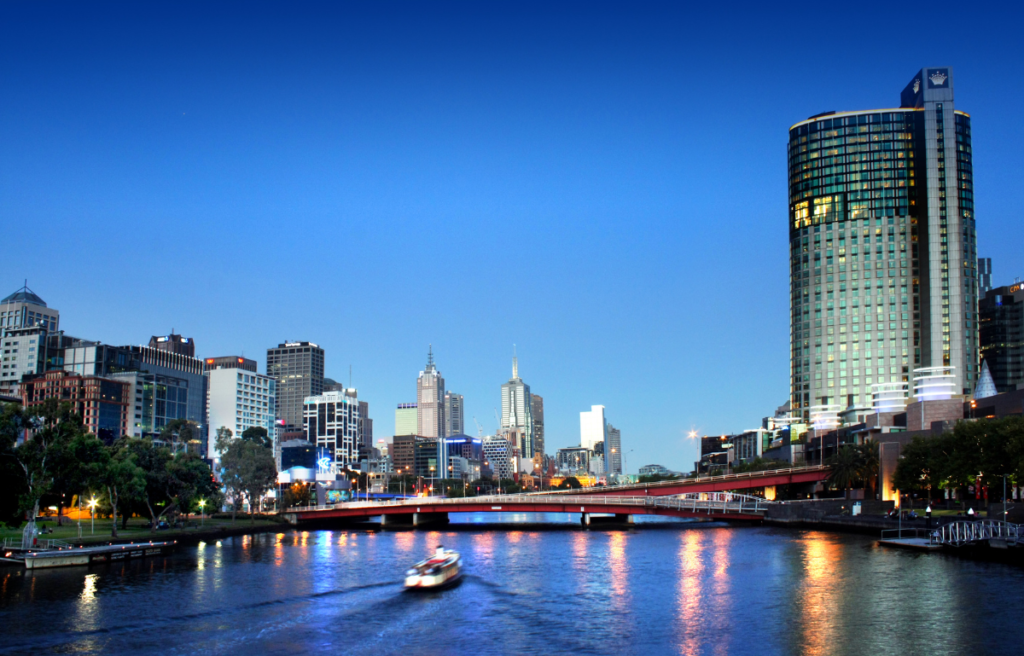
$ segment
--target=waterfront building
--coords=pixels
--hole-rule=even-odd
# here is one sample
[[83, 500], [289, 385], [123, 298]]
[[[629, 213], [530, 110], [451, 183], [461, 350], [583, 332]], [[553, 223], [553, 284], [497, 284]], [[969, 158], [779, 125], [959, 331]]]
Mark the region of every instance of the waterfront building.
[[902, 92], [900, 108], [823, 113], [797, 123], [789, 130], [789, 222], [791, 278], [791, 398], [793, 415], [809, 420], [812, 406], [867, 407], [873, 383], [908, 381], [913, 368], [951, 366], [958, 392], [970, 393], [977, 375], [977, 273], [970, 116], [954, 109], [952, 68], [922, 68]]
[[517, 357], [513, 357], [512, 377], [509, 381], [501, 386], [501, 401], [502, 405], [501, 426], [503, 430], [513, 431], [517, 434], [518, 442], [514, 443], [523, 458], [532, 461], [535, 450], [533, 436], [532, 397], [529, 386], [519, 377]]
[[979, 299], [983, 297], [987, 292], [993, 288], [992, 275], [992, 259], [988, 258], [978, 257], [978, 273], [979, 295]]
[[544, 439], [544, 409], [543, 398], [536, 394], [531, 394], [530, 399], [531, 410], [533, 425], [533, 448], [534, 458], [538, 455], [544, 456], [546, 453]]
[[514, 480], [518, 475], [518, 448], [501, 435], [484, 436], [482, 446], [484, 457], [484, 467], [491, 470], [493, 478], [497, 480]]
[[414, 403], [399, 403], [395, 412], [395, 435], [416, 435], [418, 428], [418, 404]]
[[267, 349], [267, 374], [277, 380], [277, 403], [276, 414], [285, 430], [295, 430], [303, 427], [304, 417], [304, 402], [307, 397], [320, 395], [323, 391], [324, 375], [324, 350], [315, 343], [301, 341], [280, 343], [276, 348]]
[[444, 437], [463, 434], [465, 430], [464, 407], [464, 399], [463, 395], [450, 392], [446, 392], [444, 396], [445, 418], [445, 428]]
[[85, 376], [63, 371], [49, 371], [44, 373], [25, 376], [20, 387], [23, 406], [28, 407], [38, 405], [53, 397], [71, 404], [72, 408], [82, 419], [87, 430], [108, 444], [127, 434], [129, 396], [128, 383], [96, 376]]
[[204, 360], [205, 368], [208, 371], [221, 368], [238, 369], [251, 372], [257, 372], [257, 361], [239, 356], [220, 356], [222, 357], [207, 358]]
[[216, 433], [219, 428], [230, 428], [233, 438], [240, 438], [244, 431], [253, 427], [264, 428], [275, 444], [275, 456], [280, 455], [275, 422], [276, 394], [277, 382], [271, 377], [240, 369], [222, 368], [206, 372], [208, 443], [207, 452], [212, 459], [219, 460], [221, 454], [216, 448]]
[[149, 348], [187, 356], [191, 358], [195, 358], [195, 347], [194, 340], [174, 333], [172, 328], [171, 334], [164, 336], [152, 336], [148, 344]]
[[318, 469], [328, 470], [334, 475], [343, 468], [360, 462], [360, 423], [359, 404], [356, 397], [347, 393], [333, 391], [304, 398], [304, 416], [303, 425], [306, 432], [306, 440], [317, 447]]
[[44, 300], [28, 288], [27, 280], [25, 285], [0, 301], [0, 330], [18, 328], [29, 328], [39, 326], [43, 327], [50, 333], [56, 332], [59, 328], [59, 311], [48, 307]]
[[763, 428], [749, 430], [739, 434], [731, 436], [729, 440], [731, 447], [729, 461], [734, 465], [748, 463], [762, 456], [763, 452], [769, 449], [772, 441], [772, 432]]
[[40, 324], [34, 326], [22, 327], [0, 328], [0, 349], [3, 353], [0, 357], [0, 393], [11, 395], [20, 395], [19, 384], [24, 376], [42, 373], [47, 370], [47, 328]]
[[316, 469], [316, 449], [314, 445], [304, 439], [297, 439], [282, 442], [280, 450], [281, 452], [281, 460], [280, 471], [286, 471], [296, 467], [311, 470]]
[[623, 468], [623, 458], [621, 442], [621, 431], [613, 426], [609, 423], [606, 428], [606, 438], [604, 452], [606, 455], [606, 470], [609, 475], [620, 475], [624, 473]]
[[[163, 375], [142, 371], [110, 373], [107, 378], [124, 382], [128, 384], [126, 399], [128, 406], [128, 415], [125, 435], [136, 437], [156, 437], [168, 423], [177, 419], [188, 419], [189, 381], [180, 377]], [[205, 419], [196, 424], [201, 427]]]
[[980, 346], [981, 356], [987, 364], [996, 389], [1000, 393], [1011, 391], [1024, 384], [1024, 284], [1018, 283], [989, 290], [979, 304], [980, 328]]

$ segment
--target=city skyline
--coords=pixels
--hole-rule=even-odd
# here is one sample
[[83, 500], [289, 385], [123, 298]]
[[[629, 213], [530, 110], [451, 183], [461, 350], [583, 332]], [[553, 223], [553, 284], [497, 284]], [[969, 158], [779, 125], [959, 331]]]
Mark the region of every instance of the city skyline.
[[[1024, 257], [1013, 247], [1024, 235], [1012, 194], [1021, 140], [1012, 113], [1022, 92], [1004, 82], [1017, 71], [1012, 16], [993, 27], [968, 14], [959, 44], [893, 43], [867, 29], [865, 47], [820, 61], [807, 58], [800, 46], [761, 36], [762, 8], [734, 23], [715, 10], [620, 13], [605, 5], [584, 13], [551, 10], [536, 22], [508, 9], [441, 18], [331, 9], [319, 28], [303, 11], [284, 20], [293, 33], [274, 60], [260, 55], [260, 38], [232, 27], [236, 21], [262, 35], [277, 34], [272, 17], [259, 7], [246, 14], [214, 9], [203, 28], [174, 13], [155, 32], [137, 29], [155, 17], [145, 9], [68, 8], [63, 22], [36, 6], [0, 8], [4, 23], [23, 26], [0, 45], [11, 67], [2, 74], [8, 97], [0, 132], [9, 146], [0, 177], [0, 208], [11, 240], [35, 244], [40, 224], [59, 231], [48, 258], [26, 248], [8, 254], [3, 295], [27, 284], [61, 312], [61, 328], [71, 335], [116, 344], [140, 344], [169, 327], [196, 340], [197, 357], [261, 354], [288, 335], [312, 340], [326, 350], [325, 375], [344, 381], [348, 365], [383, 437], [390, 432], [395, 404], [410, 401], [409, 372], [420, 370], [424, 344], [433, 343], [465, 403], [465, 417], [491, 426], [512, 342], [530, 364], [530, 382], [545, 394], [547, 452], [575, 443], [579, 411], [604, 403], [629, 438], [631, 467], [654, 462], [682, 470], [695, 460], [686, 430], [720, 435], [752, 428], [790, 395], [785, 158], [788, 127], [820, 111], [887, 108], [915, 70], [949, 65], [957, 74], [957, 106], [972, 113], [979, 256], [993, 259], [993, 286], [1007, 285], [1024, 270]], [[287, 277], [271, 275], [216, 256], [215, 245], [294, 264]], [[339, 244], [352, 253], [341, 270], [354, 284], [360, 303], [326, 296]], [[793, 14], [790, 30], [837, 18], [855, 30], [871, 21], [824, 8], [813, 17]], [[412, 280], [452, 294], [455, 310], [406, 295]], [[513, 277], [493, 255], [500, 243], [518, 244]], [[285, 300], [292, 313], [266, 313], [260, 300]], [[513, 278], [514, 298], [531, 304], [511, 309], [502, 292]], [[915, 12], [898, 8], [890, 20], [916, 20]], [[770, 62], [753, 56], [768, 46], [778, 50]], [[760, 102], [722, 102], [738, 95]]]

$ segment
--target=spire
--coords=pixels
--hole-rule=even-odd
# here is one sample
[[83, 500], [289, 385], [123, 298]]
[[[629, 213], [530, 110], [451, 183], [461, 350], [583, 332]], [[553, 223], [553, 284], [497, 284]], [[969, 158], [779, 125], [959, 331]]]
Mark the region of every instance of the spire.
[[512, 378], [517, 380], [518, 376], [518, 365], [516, 351], [516, 347], [514, 343], [513, 348], [513, 369]]
[[434, 364], [432, 352], [432, 345], [431, 343], [428, 347], [428, 359], [427, 366], [431, 368]]
[[974, 390], [973, 399], [978, 400], [989, 397], [994, 396], [998, 393], [988, 365], [986, 360], [983, 360], [982, 368], [979, 377], [978, 382]]

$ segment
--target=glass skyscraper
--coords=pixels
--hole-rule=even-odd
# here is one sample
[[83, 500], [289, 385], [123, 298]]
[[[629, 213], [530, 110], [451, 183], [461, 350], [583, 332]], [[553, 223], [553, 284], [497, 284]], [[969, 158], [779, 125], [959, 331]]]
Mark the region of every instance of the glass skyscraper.
[[813, 406], [870, 407], [872, 384], [908, 381], [917, 367], [953, 367], [958, 390], [969, 394], [977, 377], [977, 275], [970, 116], [954, 109], [952, 68], [923, 68], [902, 91], [900, 108], [823, 113], [792, 126], [788, 145], [791, 288], [791, 400], [794, 415], [807, 418]]

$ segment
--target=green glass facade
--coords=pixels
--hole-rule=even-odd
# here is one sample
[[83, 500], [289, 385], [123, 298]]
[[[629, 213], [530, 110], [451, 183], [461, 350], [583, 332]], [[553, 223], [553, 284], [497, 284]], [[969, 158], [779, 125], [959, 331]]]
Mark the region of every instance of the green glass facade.
[[919, 78], [907, 108], [821, 114], [791, 127], [788, 150], [791, 287], [791, 402], [794, 414], [807, 417], [810, 406], [831, 404], [860, 408], [870, 407], [872, 384], [910, 380], [914, 368], [943, 365], [956, 367], [964, 391], [969, 392], [977, 371], [977, 266], [974, 223], [969, 116], [953, 110], [950, 89], [948, 102], [914, 102], [922, 84]]

